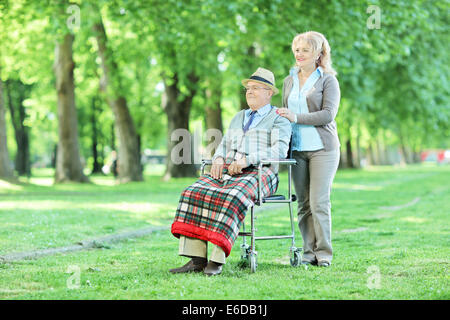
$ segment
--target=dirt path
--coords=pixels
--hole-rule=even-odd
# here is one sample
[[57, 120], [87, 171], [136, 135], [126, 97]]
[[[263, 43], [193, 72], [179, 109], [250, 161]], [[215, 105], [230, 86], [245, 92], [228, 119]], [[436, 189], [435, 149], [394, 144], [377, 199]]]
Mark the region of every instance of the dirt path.
[[[125, 240], [127, 239], [143, 237], [148, 235], [156, 231], [169, 230], [171, 226], [164, 226], [158, 227], [152, 226], [141, 229], [124, 232], [88, 240], [84, 240], [72, 245], [57, 248], [53, 248], [8, 254], [0, 256], [0, 263], [6, 263], [23, 260], [36, 259], [57, 254], [64, 254], [84, 250], [99, 248], [107, 248], [108, 244]], [[281, 208], [283, 205], [273, 205], [261, 207], [256, 207], [255, 212], [262, 212]]]
[[145, 228], [96, 238], [91, 240], [85, 240], [72, 245], [63, 247], [29, 251], [25, 252], [15, 253], [0, 256], [0, 263], [4, 263], [29, 259], [36, 259], [52, 255], [63, 253], [69, 253], [77, 251], [98, 248], [105, 248], [110, 243], [116, 242], [132, 238], [142, 237], [157, 231], [169, 229], [169, 226], [159, 227], [155, 227], [153, 226]]
[[396, 211], [398, 210], [412, 206], [416, 204], [420, 201], [420, 199], [422, 198], [418, 197], [412, 200], [412, 201], [402, 205], [396, 206], [383, 206], [379, 207], [379, 209], [386, 210]]

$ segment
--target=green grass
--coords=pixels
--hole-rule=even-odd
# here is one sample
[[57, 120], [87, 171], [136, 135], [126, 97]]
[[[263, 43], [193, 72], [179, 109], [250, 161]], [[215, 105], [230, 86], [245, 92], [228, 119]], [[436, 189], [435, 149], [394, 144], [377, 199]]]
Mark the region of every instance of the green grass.
[[[450, 253], [449, 198], [450, 166], [411, 166], [406, 167], [376, 167], [363, 170], [342, 170], [337, 173], [332, 194], [332, 216], [334, 259], [330, 268], [292, 268], [289, 263], [289, 241], [285, 240], [257, 242], [259, 268], [255, 274], [239, 267], [239, 239], [234, 247], [221, 276], [209, 278], [201, 274], [171, 275], [167, 269], [184, 264], [188, 260], [178, 256], [178, 241], [170, 233], [170, 229], [156, 232], [148, 236], [112, 244], [109, 249], [96, 249], [63, 255], [51, 256], [39, 259], [0, 264], [0, 299], [450, 299], [448, 270]], [[78, 241], [150, 226], [170, 226], [181, 191], [195, 179], [185, 178], [166, 183], [153, 171], [148, 174], [145, 182], [115, 185], [111, 177], [92, 177], [93, 185], [74, 184], [52, 185], [52, 171], [38, 170], [30, 181], [15, 186], [0, 180], [0, 255], [16, 252], [70, 245]], [[270, 210], [261, 212], [257, 221], [258, 233], [266, 235], [289, 233], [289, 217], [286, 209], [275, 206]], [[77, 273], [67, 273], [72, 267], [80, 271], [80, 288], [68, 289], [68, 283]], [[282, 174], [281, 191], [285, 191], [286, 174]], [[379, 272], [377, 289], [372, 285]], [[300, 235], [297, 229], [297, 243], [301, 245]], [[388, 208], [411, 204], [394, 210]]]

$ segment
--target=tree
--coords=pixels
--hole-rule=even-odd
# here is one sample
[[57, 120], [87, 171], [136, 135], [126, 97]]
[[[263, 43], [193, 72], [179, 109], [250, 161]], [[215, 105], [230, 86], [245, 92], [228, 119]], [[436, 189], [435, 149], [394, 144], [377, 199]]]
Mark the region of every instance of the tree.
[[13, 170], [10, 164], [9, 154], [7, 146], [6, 126], [5, 117], [5, 111], [3, 93], [3, 83], [1, 77], [1, 67], [0, 70], [0, 179], [10, 179], [14, 177]]
[[[179, 1], [173, 0], [142, 2], [122, 0], [76, 1], [77, 5], [62, 1], [49, 1], [45, 7], [32, 0], [0, 1], [0, 54], [4, 84], [5, 106], [8, 106], [6, 83], [10, 83], [16, 123], [29, 130], [30, 157], [45, 164], [58, 139], [56, 119], [57, 103], [51, 66], [54, 60], [52, 53], [55, 38], [62, 39], [67, 32], [67, 9], [79, 7], [82, 20], [73, 42], [73, 59], [77, 65], [74, 76], [80, 148], [79, 154], [91, 156], [87, 163], [94, 165], [103, 152], [114, 146], [115, 137], [124, 154], [121, 173], [130, 176], [122, 181], [139, 180], [141, 169], [139, 158], [141, 148], [167, 148], [168, 162], [165, 177], [178, 177], [197, 174], [193, 163], [174, 164], [171, 158], [181, 140], [172, 141], [171, 136], [175, 129], [194, 130], [193, 125], [203, 121], [206, 128], [225, 126], [235, 112], [247, 107], [240, 80], [248, 76], [260, 66], [273, 70], [278, 88], [294, 63], [290, 43], [296, 34], [309, 30], [316, 30], [326, 35], [332, 48], [333, 64], [338, 72], [342, 100], [336, 120], [341, 141], [342, 159], [358, 159], [370, 150], [374, 159], [385, 159], [385, 150], [401, 149], [405, 159], [414, 160], [420, 150], [431, 147], [448, 147], [450, 115], [449, 107], [448, 64], [446, 1], [390, 0], [381, 4], [381, 29], [367, 28], [368, 4], [354, 0], [309, 2], [293, 0], [274, 1], [266, 0], [201, 0]], [[10, 138], [9, 153], [17, 160], [24, 147], [15, 148]], [[30, 89], [19, 100], [20, 86], [15, 83], [22, 83]], [[272, 99], [273, 105], [280, 106], [281, 94]], [[7, 124], [8, 136], [14, 137], [14, 127]], [[22, 98], [24, 117], [19, 117]], [[110, 134], [113, 123], [116, 134]]]
[[97, 122], [97, 98], [94, 96], [92, 99], [92, 103], [90, 120], [92, 128], [91, 127], [92, 135], [92, 154], [93, 160], [92, 169], [91, 173], [101, 173], [102, 171], [102, 164], [99, 160], [99, 153], [98, 149], [99, 141], [99, 130]]
[[72, 58], [72, 44], [74, 39], [73, 35], [68, 33], [64, 37], [62, 41], [57, 43], [55, 53], [55, 63], [54, 68], [56, 79], [56, 87], [58, 98], [58, 120], [59, 128], [58, 130], [59, 136], [56, 165], [55, 178], [56, 183], [71, 181], [82, 182], [89, 182], [88, 178], [84, 175], [80, 157], [78, 137], [78, 125], [75, 102], [74, 83], [73, 72], [75, 65]]
[[24, 105], [24, 101], [28, 96], [32, 86], [24, 84], [19, 80], [8, 79], [5, 84], [9, 110], [10, 110], [11, 120], [14, 129], [17, 148], [15, 159], [15, 169], [19, 175], [27, 175], [28, 177], [31, 175], [30, 160], [29, 127], [25, 124], [26, 118], [26, 111]]
[[140, 162], [140, 156], [137, 136], [133, 120], [129, 111], [126, 98], [123, 93], [122, 82], [118, 67], [112, 52], [108, 46], [108, 41], [102, 18], [100, 11], [98, 11], [98, 21], [94, 24], [93, 29], [98, 45], [98, 53], [101, 59], [102, 70], [103, 70], [102, 88], [106, 93], [106, 99], [113, 112], [115, 120], [115, 133], [119, 140], [118, 164], [119, 170], [119, 181], [123, 183], [131, 181], [142, 181], [143, 179]]

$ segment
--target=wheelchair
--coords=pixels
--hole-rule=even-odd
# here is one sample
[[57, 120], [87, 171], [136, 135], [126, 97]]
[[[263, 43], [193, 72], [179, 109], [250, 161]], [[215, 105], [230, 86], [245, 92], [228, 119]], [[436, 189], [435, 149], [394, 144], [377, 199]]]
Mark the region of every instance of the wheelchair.
[[[295, 194], [292, 194], [291, 180], [292, 174], [292, 165], [296, 165], [296, 160], [290, 157], [286, 159], [272, 159], [262, 160], [258, 167], [258, 195], [254, 204], [250, 208], [250, 232], [245, 232], [245, 221], [242, 222], [241, 231], [238, 235], [243, 237], [243, 241], [241, 245], [241, 264], [244, 265], [249, 266], [252, 273], [256, 272], [257, 266], [257, 256], [258, 254], [255, 247], [256, 240], [266, 240], [291, 239], [291, 247], [289, 248], [290, 256], [290, 262], [291, 266], [296, 267], [300, 266], [302, 258], [302, 254], [303, 248], [295, 246], [295, 226], [292, 205], [297, 199]], [[291, 225], [291, 234], [287, 235], [269, 236], [256, 236], [256, 231], [255, 222], [256, 218], [254, 210], [255, 205], [260, 206], [266, 203], [284, 203], [288, 205]], [[288, 168], [288, 193], [287, 197], [283, 195], [272, 195], [268, 197], [262, 197], [262, 167], [270, 164], [286, 165]], [[202, 176], [204, 173], [204, 166], [213, 164], [211, 160], [202, 160], [201, 169]], [[246, 237], [250, 237], [250, 246], [246, 241]], [[291, 155], [291, 151], [287, 154]]]

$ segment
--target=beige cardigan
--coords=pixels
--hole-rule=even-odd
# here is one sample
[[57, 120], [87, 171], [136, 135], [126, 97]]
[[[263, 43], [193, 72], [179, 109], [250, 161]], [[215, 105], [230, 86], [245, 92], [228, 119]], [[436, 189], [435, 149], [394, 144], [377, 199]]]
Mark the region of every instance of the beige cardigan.
[[[339, 148], [340, 146], [335, 119], [338, 110], [340, 99], [340, 90], [338, 81], [335, 76], [328, 73], [323, 73], [308, 93], [306, 98], [309, 114], [297, 114], [297, 123], [302, 124], [315, 126], [323, 143], [325, 151], [331, 151]], [[282, 108], [288, 108], [288, 97], [292, 89], [293, 83], [293, 78], [289, 75], [284, 79], [282, 93]]]

